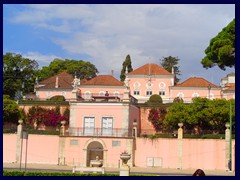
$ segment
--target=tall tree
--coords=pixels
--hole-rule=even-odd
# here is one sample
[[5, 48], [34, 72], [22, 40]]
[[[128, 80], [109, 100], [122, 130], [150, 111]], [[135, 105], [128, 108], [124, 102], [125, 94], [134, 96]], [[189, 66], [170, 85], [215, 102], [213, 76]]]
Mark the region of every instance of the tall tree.
[[15, 95], [22, 91], [25, 93], [32, 92], [34, 87], [34, 79], [36, 72], [38, 68], [38, 63], [34, 60], [22, 57], [22, 55], [13, 53], [6, 53], [3, 57], [3, 79], [4, 77], [3, 86], [4, 94], [5, 94], [9, 95], [12, 100], [15, 96]]
[[125, 74], [126, 67], [128, 67], [128, 72], [130, 72], [134, 69], [132, 67], [130, 55], [128, 54], [126, 57], [126, 58], [122, 65], [122, 68], [121, 72], [120, 79], [122, 82], [124, 81], [126, 77]]
[[21, 116], [21, 115], [18, 105], [15, 101], [11, 100], [10, 101], [10, 96], [8, 95], [3, 95], [3, 117], [4, 123], [7, 123], [8, 122], [17, 124], [19, 119]]
[[227, 67], [235, 67], [235, 19], [233, 19], [226, 27], [222, 29], [222, 31], [218, 33], [218, 35], [210, 40], [210, 45], [206, 48], [205, 52], [206, 56], [203, 58], [201, 62], [204, 68], [210, 68], [216, 65], [218, 65], [219, 68], [223, 70]]
[[164, 57], [161, 59], [160, 60], [160, 65], [169, 72], [171, 73], [172, 72], [172, 68], [174, 68], [175, 79], [174, 82], [175, 84], [179, 82], [180, 79], [176, 77], [178, 76], [176, 75], [181, 75], [181, 71], [179, 70], [179, 66], [177, 66], [179, 62], [180, 59], [178, 57], [174, 57], [170, 56], [168, 57]]
[[61, 72], [65, 70], [70, 74], [71, 74], [74, 76], [80, 77], [80, 79], [84, 79], [82, 78], [89, 79], [95, 77], [98, 72], [97, 68], [92, 63], [81, 60], [71, 60], [67, 59], [63, 60], [59, 59], [54, 59], [50, 64], [49, 66], [44, 66], [39, 72], [39, 80], [43, 80]]

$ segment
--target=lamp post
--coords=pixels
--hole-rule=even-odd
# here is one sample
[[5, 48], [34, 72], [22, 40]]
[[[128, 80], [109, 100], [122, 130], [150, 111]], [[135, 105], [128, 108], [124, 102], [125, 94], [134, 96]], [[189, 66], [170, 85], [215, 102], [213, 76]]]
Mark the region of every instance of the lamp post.
[[208, 91], [209, 98], [210, 100], [210, 95], [211, 85], [209, 83], [208, 88], [207, 86], [209, 93]]
[[229, 118], [230, 122], [230, 136], [229, 151], [229, 160], [228, 165], [229, 171], [232, 171], [232, 110], [231, 101], [229, 101], [230, 103], [230, 113], [228, 114], [230, 114]]

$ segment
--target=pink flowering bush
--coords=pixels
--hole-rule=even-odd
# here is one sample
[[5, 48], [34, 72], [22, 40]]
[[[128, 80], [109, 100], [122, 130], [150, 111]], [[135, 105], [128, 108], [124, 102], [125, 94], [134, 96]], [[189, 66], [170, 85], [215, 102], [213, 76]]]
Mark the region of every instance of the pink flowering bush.
[[59, 113], [57, 107], [54, 111], [54, 109], [47, 109], [40, 107], [36, 106], [38, 107], [32, 106], [34, 107], [30, 108], [26, 118], [26, 124], [28, 124], [33, 125], [36, 121], [37, 125], [42, 124], [43, 124], [46, 126], [50, 126], [55, 127], [61, 124], [59, 123], [64, 120], [68, 123], [69, 121], [69, 113], [64, 113], [66, 114], [62, 115]]
[[163, 120], [165, 119], [166, 111], [165, 109], [156, 108], [152, 108], [149, 113], [148, 120], [151, 122], [154, 127], [154, 129], [158, 132], [162, 130], [163, 128]]
[[129, 153], [125, 150], [120, 154], [127, 154]]

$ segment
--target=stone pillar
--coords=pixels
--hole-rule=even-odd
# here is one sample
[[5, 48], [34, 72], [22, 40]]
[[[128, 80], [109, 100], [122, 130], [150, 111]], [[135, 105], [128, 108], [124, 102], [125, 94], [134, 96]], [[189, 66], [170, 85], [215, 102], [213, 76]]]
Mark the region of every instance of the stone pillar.
[[19, 124], [17, 128], [17, 136], [16, 151], [16, 162], [20, 162], [20, 158], [21, 148], [21, 137], [23, 130], [23, 124], [22, 126], [23, 120], [19, 120], [19, 122], [18, 120]]
[[65, 134], [65, 125], [66, 121], [61, 121], [60, 134], [60, 136], [64, 136]]
[[178, 123], [179, 128], [178, 131], [178, 169], [182, 169], [182, 146], [183, 132], [183, 128], [182, 130], [183, 123]]
[[225, 157], [225, 168], [227, 172], [229, 169], [228, 164], [230, 159], [229, 158], [230, 155], [229, 154], [230, 148], [229, 150], [230, 144], [230, 131], [229, 127], [230, 129], [230, 124], [228, 123], [226, 124], [225, 137], [225, 150], [226, 148]]
[[123, 98], [123, 102], [130, 102], [130, 97], [129, 96], [130, 92], [129, 89], [126, 88], [124, 91]]
[[133, 137], [136, 138], [137, 138], [137, 127], [133, 127]]
[[72, 92], [71, 102], [72, 101], [77, 101], [77, 89], [73, 89]]
[[[134, 152], [134, 147], [133, 149], [134, 145], [134, 140], [132, 139], [126, 139], [126, 151], [132, 154], [132, 155], [136, 154]], [[130, 167], [133, 167], [134, 164], [133, 159], [134, 161], [134, 157], [131, 157], [131, 159], [129, 159], [128, 164]]]
[[65, 165], [65, 140], [66, 142], [65, 137], [61, 137], [60, 135], [59, 140], [59, 150], [58, 161], [58, 165]]

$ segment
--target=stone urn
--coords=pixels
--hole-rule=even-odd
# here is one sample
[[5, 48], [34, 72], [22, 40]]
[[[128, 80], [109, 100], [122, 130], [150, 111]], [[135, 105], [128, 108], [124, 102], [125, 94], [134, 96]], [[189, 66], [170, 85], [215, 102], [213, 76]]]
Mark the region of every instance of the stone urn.
[[127, 163], [130, 158], [131, 158], [131, 154], [125, 153], [121, 153], [120, 156], [121, 161], [122, 159], [123, 165], [123, 166], [127, 166]]

